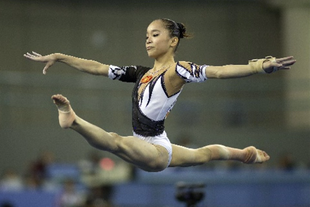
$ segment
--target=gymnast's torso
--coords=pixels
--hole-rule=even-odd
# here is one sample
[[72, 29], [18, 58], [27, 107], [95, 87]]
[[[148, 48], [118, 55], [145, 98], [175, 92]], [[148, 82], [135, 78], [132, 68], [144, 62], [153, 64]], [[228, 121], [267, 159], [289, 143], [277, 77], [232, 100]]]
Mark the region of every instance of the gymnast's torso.
[[[164, 131], [164, 121], [176, 102], [182, 90], [184, 84], [176, 86], [171, 81], [169, 67], [160, 69], [156, 72], [151, 73], [151, 68], [140, 66], [123, 66], [121, 67], [110, 65], [109, 74], [109, 78], [116, 79], [127, 82], [135, 82], [132, 97], [132, 121], [133, 131], [137, 134], [146, 137], [156, 136], [162, 134]], [[204, 69], [205, 69], [206, 65], [201, 66], [188, 62], [177, 62], [173, 69], [176, 74], [184, 80], [184, 83], [189, 82], [200, 82], [206, 80]]]

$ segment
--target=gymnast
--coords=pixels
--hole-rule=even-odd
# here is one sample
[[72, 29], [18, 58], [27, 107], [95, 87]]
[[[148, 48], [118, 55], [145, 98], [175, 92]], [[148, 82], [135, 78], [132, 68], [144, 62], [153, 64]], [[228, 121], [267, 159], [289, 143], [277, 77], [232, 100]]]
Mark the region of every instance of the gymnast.
[[35, 52], [23, 54], [28, 59], [44, 63], [43, 75], [56, 62], [62, 62], [80, 71], [95, 75], [105, 76], [111, 79], [134, 83], [132, 98], [132, 118], [133, 136], [122, 136], [113, 132], [108, 132], [88, 122], [77, 115], [72, 108], [68, 99], [60, 94], [53, 95], [52, 99], [58, 110], [59, 118], [59, 123], [62, 128], [69, 128], [81, 134], [90, 145], [98, 149], [110, 152], [141, 169], [146, 171], [153, 172], [161, 171], [168, 167], [182, 166], [183, 167], [199, 165], [214, 160], [233, 160], [245, 163], [262, 163], [271, 159], [267, 153], [252, 146], [242, 149], [234, 148], [218, 144], [214, 144], [195, 149], [185, 147], [170, 143], [164, 128], [164, 121], [173, 107], [185, 84], [192, 82], [202, 82], [212, 78], [221, 79], [246, 77], [259, 73], [271, 73], [281, 70], [286, 70], [297, 61], [292, 57], [276, 58], [269, 55], [265, 58], [250, 60], [246, 65], [226, 65], [222, 66], [200, 65], [191, 62], [183, 61], [175, 62], [174, 56], [181, 39], [189, 37], [184, 24], [176, 22], [170, 19], [163, 18], [154, 20], [147, 28], [145, 45], [148, 56], [155, 59], [153, 67], [135, 66], [119, 66], [103, 64], [97, 61], [79, 58], [59, 53], [54, 53], [43, 56]]

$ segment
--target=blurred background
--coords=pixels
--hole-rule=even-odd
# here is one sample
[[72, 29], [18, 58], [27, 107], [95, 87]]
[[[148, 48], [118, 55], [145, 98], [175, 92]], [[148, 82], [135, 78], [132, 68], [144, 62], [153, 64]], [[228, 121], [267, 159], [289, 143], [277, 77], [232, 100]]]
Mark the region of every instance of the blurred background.
[[[310, 0], [263, 0], [157, 0], [151, 1], [125, 0], [74, 0], [25, 0], [0, 0], [0, 131], [0, 170], [3, 178], [7, 174], [16, 174], [24, 179], [31, 177], [39, 165], [59, 164], [58, 172], [67, 172], [70, 176], [83, 168], [81, 163], [93, 153], [97, 154], [100, 168], [111, 161], [122, 170], [110, 183], [139, 179], [139, 175], [152, 177], [144, 180], [160, 182], [160, 178], [153, 174], [145, 174], [127, 165], [114, 156], [91, 148], [83, 138], [73, 131], [61, 129], [58, 124], [57, 111], [50, 98], [52, 94], [61, 93], [68, 97], [77, 114], [85, 119], [106, 130], [116, 132], [122, 135], [131, 135], [131, 96], [132, 84], [124, 83], [78, 72], [63, 64], [55, 64], [46, 75], [42, 75], [43, 64], [32, 62], [23, 57], [25, 52], [35, 51], [44, 55], [55, 52], [59, 52], [114, 65], [137, 65], [152, 66], [153, 60], [147, 57], [145, 49], [145, 34], [148, 24], [155, 19], [166, 17], [185, 24], [194, 37], [188, 40], [183, 38], [176, 56], [176, 60], [186, 60], [201, 64], [215, 65], [236, 64], [247, 64], [247, 60], [272, 55], [278, 57], [293, 55], [297, 60], [291, 71], [282, 71], [269, 75], [257, 75], [243, 79], [221, 80], [208, 80], [202, 84], [187, 84], [176, 105], [166, 121], [166, 130], [171, 142], [196, 147], [215, 143], [241, 148], [252, 145], [264, 150], [272, 157], [266, 164], [249, 166], [232, 163], [209, 163], [186, 172], [187, 176], [194, 175], [192, 171], [234, 168], [249, 170], [308, 170], [310, 162], [310, 93]], [[152, 196], [152, 204], [131, 204], [135, 206], [158, 206]], [[310, 193], [309, 183], [305, 191], [301, 191], [303, 195]], [[158, 196], [161, 190], [157, 189], [153, 194]], [[269, 203], [258, 206], [277, 206]], [[289, 206], [298, 206], [293, 201]], [[183, 206], [172, 203], [168, 206]], [[200, 181], [189, 178], [189, 182]], [[222, 206], [213, 202], [213, 206]], [[109, 162], [102, 162], [106, 157]], [[121, 206], [131, 205], [123, 203]], [[152, 182], [147, 185], [153, 186]]]

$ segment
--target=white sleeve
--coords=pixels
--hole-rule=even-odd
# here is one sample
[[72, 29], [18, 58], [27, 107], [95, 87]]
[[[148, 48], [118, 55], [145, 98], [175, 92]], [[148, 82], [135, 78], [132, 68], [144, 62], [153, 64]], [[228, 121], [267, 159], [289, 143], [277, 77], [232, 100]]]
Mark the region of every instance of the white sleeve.
[[202, 82], [206, 80], [207, 80], [206, 73], [205, 71], [207, 66], [209, 65], [199, 65], [189, 62], [187, 63], [189, 64], [191, 68], [190, 70], [187, 68], [183, 66], [178, 62], [176, 68], [176, 73], [181, 77], [188, 83], [193, 82]]
[[121, 67], [113, 65], [110, 65], [109, 68], [108, 77], [113, 80], [118, 80], [120, 79], [122, 75], [126, 74], [126, 67]]

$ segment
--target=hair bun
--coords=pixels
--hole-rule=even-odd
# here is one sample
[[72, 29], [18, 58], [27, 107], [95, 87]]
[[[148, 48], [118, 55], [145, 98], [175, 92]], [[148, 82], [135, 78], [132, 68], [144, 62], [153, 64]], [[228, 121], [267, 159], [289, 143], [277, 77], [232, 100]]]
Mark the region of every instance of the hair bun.
[[186, 35], [186, 29], [183, 23], [177, 23], [178, 29], [179, 27], [180, 34], [180, 38], [184, 38]]

